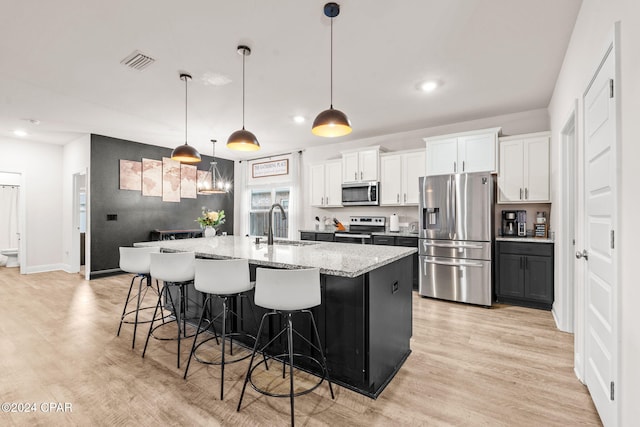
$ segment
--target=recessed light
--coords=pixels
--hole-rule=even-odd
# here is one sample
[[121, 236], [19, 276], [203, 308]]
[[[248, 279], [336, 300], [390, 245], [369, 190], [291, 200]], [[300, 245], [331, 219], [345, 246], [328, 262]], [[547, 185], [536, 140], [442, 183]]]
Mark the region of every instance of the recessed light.
[[28, 135], [26, 131], [18, 129], [19, 130], [14, 130], [13, 132], [15, 136], [24, 137]]
[[431, 92], [437, 88], [438, 87], [438, 83], [435, 81], [427, 81], [420, 86], [423, 92]]
[[293, 119], [295, 123], [304, 123], [306, 120], [304, 116], [296, 115], [298, 116], [294, 116]]

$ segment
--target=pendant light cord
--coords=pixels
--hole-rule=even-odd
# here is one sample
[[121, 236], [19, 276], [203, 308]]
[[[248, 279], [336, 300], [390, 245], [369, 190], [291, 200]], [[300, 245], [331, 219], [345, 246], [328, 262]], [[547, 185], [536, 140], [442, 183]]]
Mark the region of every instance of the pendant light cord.
[[188, 108], [188, 91], [187, 89], [188, 79], [185, 75], [184, 79], [185, 81], [185, 143], [186, 145], [188, 140], [187, 135], [188, 128], [187, 126], [188, 120], [187, 122]]
[[331, 21], [330, 40], [330, 108], [333, 109], [333, 103], [332, 105], [333, 97], [333, 22], [334, 18], [332, 17], [330, 23]]
[[243, 58], [243, 70], [242, 75], [243, 73], [242, 88], [242, 128], [244, 131], [245, 127], [245, 64], [246, 50], [243, 50], [242, 54]]

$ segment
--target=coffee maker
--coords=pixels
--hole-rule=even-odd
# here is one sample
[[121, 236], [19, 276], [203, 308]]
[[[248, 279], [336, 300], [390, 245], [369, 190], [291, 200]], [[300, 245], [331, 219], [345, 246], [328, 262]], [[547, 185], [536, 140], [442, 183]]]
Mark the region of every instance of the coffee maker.
[[502, 210], [502, 234], [505, 236], [517, 236], [518, 232], [518, 220], [517, 215], [518, 217], [517, 211], [510, 211]]
[[527, 232], [526, 228], [527, 224], [526, 211], [524, 210], [518, 210], [517, 213], [517, 236], [520, 237], [525, 237], [527, 236]]

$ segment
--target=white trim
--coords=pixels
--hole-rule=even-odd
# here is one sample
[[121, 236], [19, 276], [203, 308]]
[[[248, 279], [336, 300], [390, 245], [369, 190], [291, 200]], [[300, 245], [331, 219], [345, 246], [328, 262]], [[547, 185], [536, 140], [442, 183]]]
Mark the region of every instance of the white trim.
[[573, 333], [574, 329], [575, 277], [574, 271], [575, 261], [575, 228], [577, 177], [576, 161], [577, 157], [577, 126], [578, 102], [576, 98], [572, 109], [566, 119], [558, 137], [560, 144], [561, 169], [562, 169], [559, 205], [562, 226], [556, 244], [555, 263], [558, 267], [556, 276], [555, 299], [552, 311], [556, 320], [558, 328], [563, 331]]
[[57, 271], [67, 271], [66, 268], [69, 267], [67, 264], [60, 263], [56, 264], [46, 264], [34, 266], [29, 266], [24, 274], [30, 274], [46, 272]]

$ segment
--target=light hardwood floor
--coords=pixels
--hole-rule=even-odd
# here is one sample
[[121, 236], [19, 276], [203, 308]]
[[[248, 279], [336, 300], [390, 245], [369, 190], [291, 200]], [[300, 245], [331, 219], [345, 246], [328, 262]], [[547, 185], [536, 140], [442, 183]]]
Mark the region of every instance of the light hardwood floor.
[[[0, 425], [34, 426], [71, 425], [217, 425], [233, 426], [286, 425], [290, 422], [288, 400], [263, 397], [249, 388], [240, 413], [236, 409], [246, 365], [242, 362], [229, 366], [225, 374], [225, 401], [219, 401], [219, 368], [194, 362], [186, 382], [175, 365], [175, 342], [151, 341], [145, 359], [140, 357], [148, 327], [139, 328], [136, 349], [131, 351], [132, 325], [124, 325], [120, 337], [116, 337], [118, 322], [131, 275], [121, 275], [87, 282], [78, 275], [55, 272], [20, 276], [17, 269], [0, 268], [0, 393], [2, 402], [37, 403], [37, 413], [0, 413]], [[335, 400], [331, 401], [325, 384], [311, 393], [296, 399], [296, 424], [301, 425], [361, 426], [384, 425], [444, 425], [535, 426], [600, 425], [600, 421], [586, 389], [573, 374], [573, 336], [557, 330], [550, 312], [500, 305], [490, 309], [420, 298], [414, 293], [412, 353], [398, 374], [376, 401], [337, 386]], [[73, 412], [45, 413], [40, 405], [47, 402], [70, 403]], [[186, 364], [191, 339], [183, 347], [183, 369]]]

